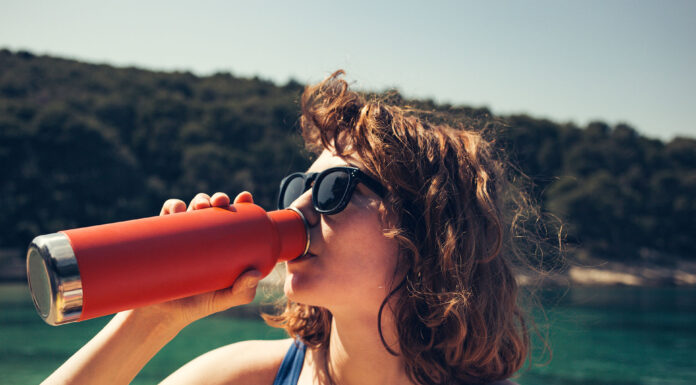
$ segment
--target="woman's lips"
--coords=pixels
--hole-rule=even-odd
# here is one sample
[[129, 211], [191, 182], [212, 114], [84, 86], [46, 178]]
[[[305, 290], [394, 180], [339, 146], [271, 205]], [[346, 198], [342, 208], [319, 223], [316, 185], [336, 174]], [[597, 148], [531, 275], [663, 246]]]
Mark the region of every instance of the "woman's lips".
[[316, 257], [316, 255], [309, 252], [304, 255], [289, 261], [287, 262], [290, 263], [299, 262]]

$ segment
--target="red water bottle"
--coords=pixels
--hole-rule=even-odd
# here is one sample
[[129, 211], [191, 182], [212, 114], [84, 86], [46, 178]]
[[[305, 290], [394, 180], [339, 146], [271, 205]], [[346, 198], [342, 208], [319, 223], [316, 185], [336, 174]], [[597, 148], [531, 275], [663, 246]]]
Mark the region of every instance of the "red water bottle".
[[89, 319], [130, 309], [230, 287], [238, 276], [245, 271], [253, 268], [267, 276], [278, 261], [287, 261], [305, 254], [310, 246], [307, 222], [300, 211], [293, 208], [268, 212], [253, 203], [238, 203], [226, 209], [216, 207], [187, 212], [69, 230], [36, 237], [30, 245], [27, 254], [27, 273], [31, 294], [38, 313], [48, 324], [56, 325]]

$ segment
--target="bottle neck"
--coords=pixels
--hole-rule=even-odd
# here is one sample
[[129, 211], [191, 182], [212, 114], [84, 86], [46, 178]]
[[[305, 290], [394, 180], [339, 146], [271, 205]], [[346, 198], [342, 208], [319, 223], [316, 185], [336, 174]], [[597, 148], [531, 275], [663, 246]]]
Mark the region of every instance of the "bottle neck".
[[279, 237], [280, 248], [278, 261], [288, 261], [297, 258], [306, 254], [309, 249], [310, 244], [309, 227], [306, 220], [300, 211], [292, 207], [287, 209], [272, 211], [267, 213], [272, 222], [275, 224]]

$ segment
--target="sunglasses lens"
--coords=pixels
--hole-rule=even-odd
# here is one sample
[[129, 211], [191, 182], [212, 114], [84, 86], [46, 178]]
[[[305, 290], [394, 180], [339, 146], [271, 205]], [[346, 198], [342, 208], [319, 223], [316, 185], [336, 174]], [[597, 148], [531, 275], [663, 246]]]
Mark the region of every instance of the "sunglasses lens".
[[336, 208], [341, 202], [349, 185], [350, 177], [345, 171], [337, 170], [324, 175], [322, 179], [317, 181], [318, 188], [316, 200], [319, 209], [328, 211]]
[[285, 188], [281, 202], [282, 208], [286, 208], [290, 206], [292, 202], [293, 202], [304, 193], [304, 179], [298, 175], [287, 180]]

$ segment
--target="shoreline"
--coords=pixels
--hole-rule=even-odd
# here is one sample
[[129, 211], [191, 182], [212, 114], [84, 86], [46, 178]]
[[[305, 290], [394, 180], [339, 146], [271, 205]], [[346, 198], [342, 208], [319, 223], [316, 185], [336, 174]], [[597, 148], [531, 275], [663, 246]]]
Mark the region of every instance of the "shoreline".
[[556, 286], [589, 287], [623, 286], [636, 287], [696, 287], [696, 262], [686, 261], [678, 261], [672, 266], [666, 266], [648, 263], [634, 264], [629, 264], [618, 262], [600, 262], [590, 264], [575, 264], [570, 266], [563, 272], [555, 272], [543, 274], [521, 274], [517, 275], [519, 285]]

